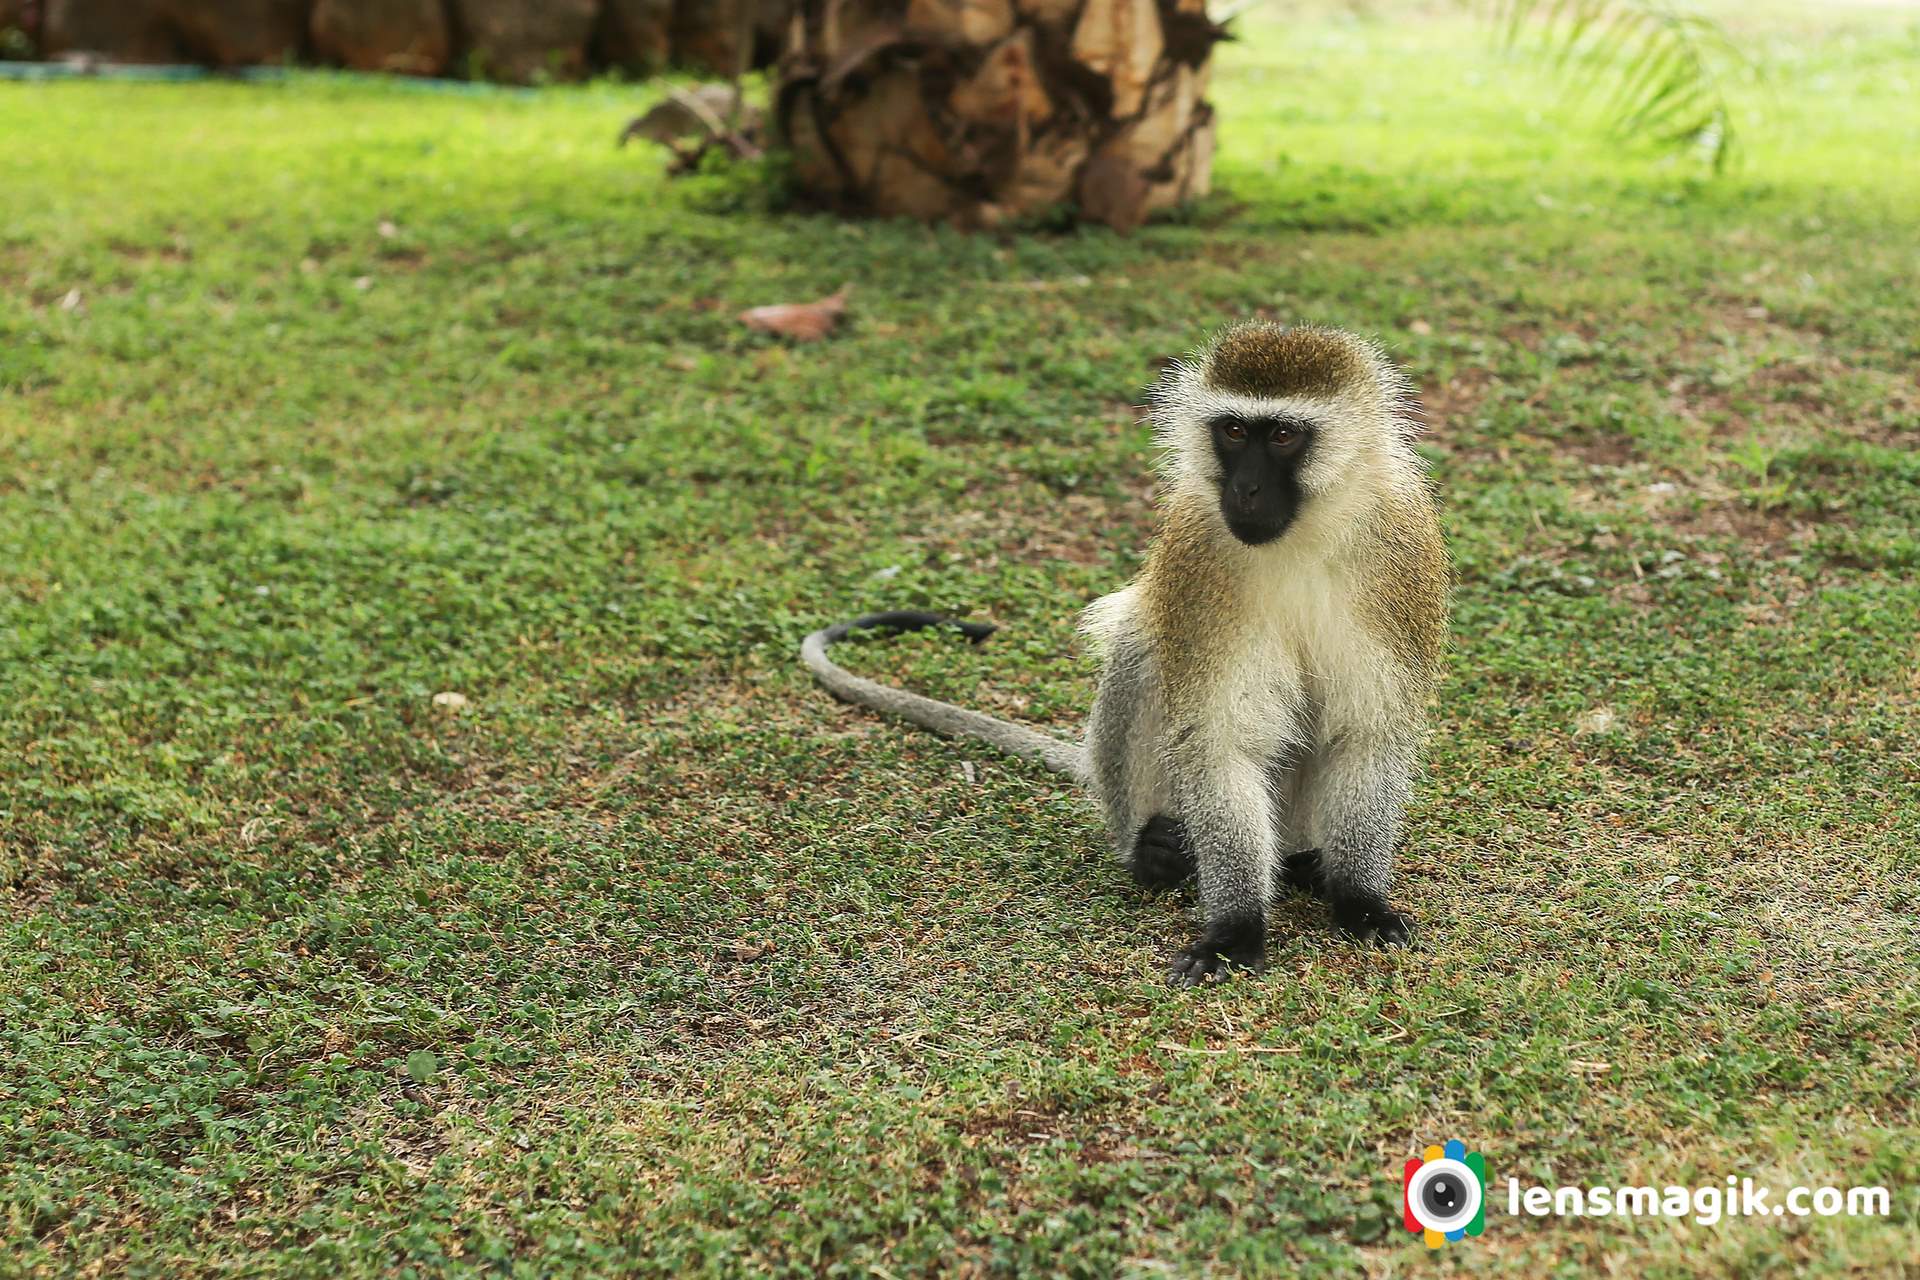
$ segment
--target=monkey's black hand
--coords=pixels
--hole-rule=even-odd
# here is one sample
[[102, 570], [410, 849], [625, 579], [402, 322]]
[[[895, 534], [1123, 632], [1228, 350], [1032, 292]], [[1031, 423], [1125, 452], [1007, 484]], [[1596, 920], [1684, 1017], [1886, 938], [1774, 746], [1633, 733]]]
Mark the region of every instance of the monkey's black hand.
[[1291, 890], [1312, 894], [1319, 893], [1321, 873], [1321, 855], [1319, 850], [1311, 849], [1286, 855], [1282, 873], [1283, 884]]
[[1169, 986], [1194, 986], [1223, 980], [1237, 972], [1258, 973], [1265, 969], [1265, 926], [1263, 918], [1254, 917], [1218, 920], [1211, 923], [1199, 939], [1177, 957], [1169, 973]]
[[1362, 944], [1370, 943], [1383, 947], [1410, 946], [1410, 918], [1393, 910], [1383, 899], [1373, 897], [1338, 898], [1331, 903], [1334, 921], [1341, 931], [1353, 940]]
[[1195, 859], [1184, 824], [1163, 815], [1156, 815], [1145, 823], [1137, 835], [1128, 865], [1138, 884], [1151, 890], [1172, 889], [1194, 875]]

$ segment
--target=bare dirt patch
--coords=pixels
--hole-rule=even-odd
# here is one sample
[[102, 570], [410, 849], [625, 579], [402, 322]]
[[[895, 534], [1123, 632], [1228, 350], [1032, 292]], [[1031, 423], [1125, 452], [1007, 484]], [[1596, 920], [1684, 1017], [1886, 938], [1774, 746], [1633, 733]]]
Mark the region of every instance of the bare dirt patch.
[[1420, 398], [1426, 429], [1424, 435], [1442, 447], [1454, 449], [1496, 380], [1492, 372], [1482, 367], [1474, 367], [1463, 370], [1445, 382], [1431, 381], [1420, 386]]
[[1004, 561], [1025, 563], [1060, 561], [1081, 565], [1102, 564], [1116, 543], [1130, 536], [1138, 543], [1150, 533], [1154, 515], [1149, 485], [1135, 498], [1115, 498], [1094, 494], [1066, 494], [1043, 506], [1008, 502], [1006, 491], [995, 492], [978, 485], [961, 507], [938, 514], [927, 524], [924, 539], [935, 551], [969, 557], [978, 568], [990, 570]]
[[1817, 516], [1775, 508], [1763, 509], [1736, 498], [1675, 513], [1669, 525], [1679, 536], [1696, 539], [1719, 538], [1737, 541], [1775, 555], [1792, 554], [1815, 539], [1822, 525], [1850, 525], [1850, 519], [1842, 512], [1827, 513]]

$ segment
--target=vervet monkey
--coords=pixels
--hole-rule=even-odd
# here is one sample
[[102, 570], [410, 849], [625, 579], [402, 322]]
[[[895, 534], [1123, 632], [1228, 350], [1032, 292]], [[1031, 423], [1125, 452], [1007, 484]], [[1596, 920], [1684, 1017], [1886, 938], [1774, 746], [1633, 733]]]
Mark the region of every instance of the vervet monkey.
[[1104, 663], [1084, 746], [853, 676], [828, 659], [826, 647], [857, 627], [954, 625], [977, 642], [993, 628], [925, 613], [878, 613], [814, 633], [804, 641], [802, 659], [835, 695], [944, 733], [973, 737], [1091, 783], [1116, 851], [1142, 885], [1164, 889], [1197, 874], [1202, 932], [1172, 965], [1170, 980], [1189, 985], [1264, 966], [1267, 908], [1282, 884], [1311, 890], [1328, 903], [1337, 926], [1359, 941], [1406, 945], [1410, 921], [1387, 903], [1392, 858], [1420, 752], [1425, 704], [1439, 673], [1445, 640], [1449, 569], [1429, 477], [1413, 446], [1416, 407], [1409, 384], [1376, 345], [1338, 330], [1250, 322], [1232, 326], [1186, 360], [1170, 365], [1151, 392], [1151, 417], [1163, 452], [1163, 520], [1136, 580], [1087, 608], [1081, 625]]

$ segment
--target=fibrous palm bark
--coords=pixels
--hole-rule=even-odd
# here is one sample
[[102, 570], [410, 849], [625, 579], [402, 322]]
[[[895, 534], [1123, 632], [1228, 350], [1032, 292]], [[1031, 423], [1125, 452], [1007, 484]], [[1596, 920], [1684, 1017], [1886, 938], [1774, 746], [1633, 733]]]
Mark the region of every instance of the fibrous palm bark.
[[800, 0], [790, 21], [780, 72], [775, 123], [793, 152], [798, 180], [817, 199], [844, 210], [982, 225], [1067, 205], [1086, 218], [1124, 229], [1135, 225], [1151, 211], [1207, 193], [1213, 152], [1213, 111], [1205, 98], [1212, 48], [1223, 32], [1205, 15], [1204, 0]]

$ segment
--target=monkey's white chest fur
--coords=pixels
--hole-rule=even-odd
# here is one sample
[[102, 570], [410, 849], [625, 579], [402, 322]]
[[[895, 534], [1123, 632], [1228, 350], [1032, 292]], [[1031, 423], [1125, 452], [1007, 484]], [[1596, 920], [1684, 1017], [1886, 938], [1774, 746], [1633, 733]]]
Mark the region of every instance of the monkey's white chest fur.
[[[1403, 676], [1388, 651], [1363, 624], [1352, 606], [1356, 596], [1347, 566], [1318, 554], [1311, 545], [1254, 551], [1241, 606], [1222, 631], [1196, 626], [1193, 641], [1213, 647], [1221, 678], [1209, 688], [1204, 705], [1186, 707], [1178, 718], [1199, 724], [1217, 746], [1261, 759], [1312, 748], [1342, 734], [1366, 734], [1390, 724], [1402, 695]], [[1139, 583], [1096, 601], [1085, 613], [1083, 629], [1099, 650], [1111, 653], [1146, 643]], [[1156, 652], [1148, 642], [1147, 660], [1150, 670], [1177, 656]]]
[[1337, 563], [1310, 556], [1275, 551], [1266, 555], [1250, 582], [1244, 623], [1228, 659], [1218, 707], [1212, 708], [1242, 749], [1261, 755], [1314, 746], [1340, 734], [1366, 730], [1390, 715], [1398, 685], [1390, 657], [1352, 610], [1356, 594]]

